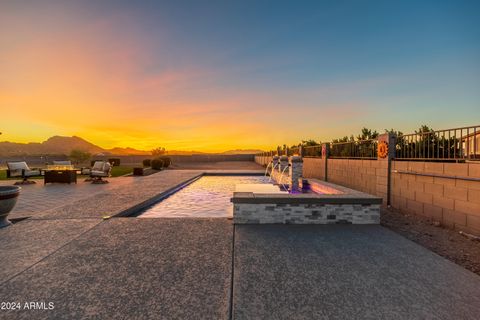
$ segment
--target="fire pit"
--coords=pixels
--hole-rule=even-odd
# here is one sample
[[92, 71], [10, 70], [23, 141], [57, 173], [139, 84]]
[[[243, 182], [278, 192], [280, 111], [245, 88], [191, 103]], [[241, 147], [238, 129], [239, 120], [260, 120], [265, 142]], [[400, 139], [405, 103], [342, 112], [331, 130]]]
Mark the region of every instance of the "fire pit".
[[0, 186], [0, 228], [6, 227], [12, 223], [6, 218], [15, 205], [20, 192], [21, 188], [17, 186]]

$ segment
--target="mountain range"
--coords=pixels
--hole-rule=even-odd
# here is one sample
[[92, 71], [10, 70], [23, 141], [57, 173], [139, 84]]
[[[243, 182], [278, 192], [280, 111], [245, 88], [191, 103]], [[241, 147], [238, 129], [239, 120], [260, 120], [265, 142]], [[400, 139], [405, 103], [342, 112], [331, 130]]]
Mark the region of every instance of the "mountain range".
[[[100, 154], [107, 155], [151, 155], [150, 151], [134, 149], [129, 147], [125, 148], [118, 148], [106, 149], [96, 145], [78, 136], [67, 137], [63, 136], [54, 136], [41, 143], [18, 143], [5, 141], [0, 143], [0, 156], [18, 156], [41, 155], [56, 155], [63, 154], [68, 155], [73, 150], [81, 150], [96, 155]], [[221, 154], [251, 154], [261, 152], [261, 150], [248, 150], [239, 149], [222, 152]], [[185, 151], [169, 150], [168, 154], [182, 155], [199, 154], [205, 154], [204, 152], [192, 151]]]

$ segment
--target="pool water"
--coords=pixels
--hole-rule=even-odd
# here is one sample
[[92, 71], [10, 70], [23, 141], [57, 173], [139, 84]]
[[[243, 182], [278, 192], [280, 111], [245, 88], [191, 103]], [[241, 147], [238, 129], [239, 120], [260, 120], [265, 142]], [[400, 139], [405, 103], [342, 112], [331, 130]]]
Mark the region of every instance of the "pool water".
[[237, 184], [271, 184], [268, 177], [260, 176], [204, 176], [165, 199], [149, 208], [138, 217], [143, 218], [156, 218], [179, 217], [233, 217], [233, 205], [230, 201]]

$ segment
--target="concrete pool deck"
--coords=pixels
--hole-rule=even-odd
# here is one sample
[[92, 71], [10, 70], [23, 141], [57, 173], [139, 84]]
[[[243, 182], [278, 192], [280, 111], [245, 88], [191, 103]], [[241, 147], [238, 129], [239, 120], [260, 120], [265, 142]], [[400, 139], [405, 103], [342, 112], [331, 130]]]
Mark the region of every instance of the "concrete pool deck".
[[0, 302], [54, 302], [54, 310], [0, 310], [0, 319], [61, 319], [84, 318], [117, 319], [259, 319], [362, 318], [415, 319], [433, 318], [442, 319], [475, 319], [480, 312], [480, 277], [381, 226], [347, 226], [251, 225], [233, 226], [230, 219], [175, 219], [101, 218], [105, 213], [114, 214], [144, 201], [140, 191], [155, 195], [201, 173], [197, 171], [173, 170], [111, 186], [99, 195], [89, 196], [56, 208], [49, 208], [0, 231], [0, 251], [1, 271]]

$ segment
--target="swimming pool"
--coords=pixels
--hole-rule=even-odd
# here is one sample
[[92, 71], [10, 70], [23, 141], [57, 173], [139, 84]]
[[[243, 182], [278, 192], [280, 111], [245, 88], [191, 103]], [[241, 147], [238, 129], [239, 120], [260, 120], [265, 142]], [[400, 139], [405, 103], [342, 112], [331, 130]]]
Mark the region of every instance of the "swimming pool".
[[241, 184], [271, 184], [268, 177], [260, 176], [204, 176], [165, 199], [147, 209], [137, 217], [142, 218], [160, 218], [183, 217], [233, 217], [233, 205], [230, 200], [235, 190], [235, 186]]

